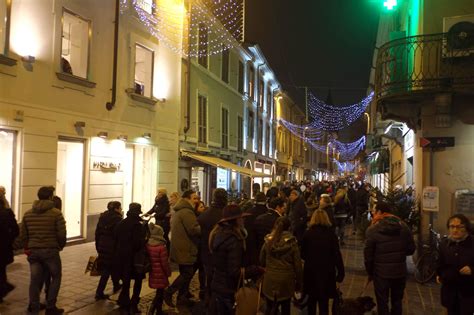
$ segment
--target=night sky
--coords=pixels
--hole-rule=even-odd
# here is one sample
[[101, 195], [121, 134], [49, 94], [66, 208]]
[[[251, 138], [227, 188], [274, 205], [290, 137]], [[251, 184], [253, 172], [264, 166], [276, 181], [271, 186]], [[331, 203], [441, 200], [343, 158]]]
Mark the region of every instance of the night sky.
[[311, 86], [313, 94], [325, 101], [330, 87], [334, 105], [356, 103], [366, 95], [376, 36], [380, 6], [376, 0], [260, 0], [246, 0], [246, 41], [259, 44], [285, 90], [289, 91], [297, 99], [303, 99], [302, 89], [294, 88], [301, 86]]

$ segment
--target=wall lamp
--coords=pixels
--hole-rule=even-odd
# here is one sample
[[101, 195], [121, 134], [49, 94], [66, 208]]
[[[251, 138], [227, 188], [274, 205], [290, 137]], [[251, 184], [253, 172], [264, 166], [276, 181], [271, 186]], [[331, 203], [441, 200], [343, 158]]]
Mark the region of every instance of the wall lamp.
[[116, 138], [119, 140], [126, 142], [128, 140], [128, 136], [126, 135], [120, 135]]
[[150, 139], [151, 137], [151, 133], [145, 133], [141, 136], [146, 139]]
[[26, 56], [22, 56], [21, 59], [23, 62], [31, 64], [35, 63], [35, 57], [30, 55]]
[[98, 133], [97, 136], [103, 139], [106, 139], [108, 136], [108, 132], [104, 132], [102, 131]]
[[87, 124], [83, 121], [76, 121], [74, 125], [74, 127], [79, 128], [84, 128], [86, 125]]

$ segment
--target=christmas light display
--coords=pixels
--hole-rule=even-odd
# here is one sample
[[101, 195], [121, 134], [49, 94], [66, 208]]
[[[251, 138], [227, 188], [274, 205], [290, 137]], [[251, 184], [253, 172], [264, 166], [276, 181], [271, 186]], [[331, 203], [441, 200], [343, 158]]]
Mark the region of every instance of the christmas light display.
[[121, 11], [123, 15], [129, 9], [135, 12], [137, 17], [149, 33], [174, 52], [187, 57], [199, 57], [218, 54], [239, 44], [237, 40], [242, 37], [242, 7], [239, 1], [233, 0], [190, 0], [189, 5], [186, 9], [182, 0], [162, 0], [144, 5], [143, 0], [121, 0]]
[[280, 123], [292, 133], [298, 137], [307, 141], [316, 141], [321, 140], [325, 133], [323, 131], [312, 128], [307, 125], [302, 125], [304, 126], [294, 124], [284, 119], [280, 119]]
[[371, 92], [370, 94], [358, 103], [350, 105], [340, 106], [329, 105], [318, 99], [312, 94], [308, 92], [308, 109], [311, 116], [312, 120], [308, 126], [317, 129], [327, 131], [336, 131], [341, 130], [349, 126], [362, 116], [370, 103], [375, 93]]
[[340, 162], [336, 159], [331, 160], [336, 164], [338, 171], [342, 173], [347, 172], [353, 172], [355, 169], [355, 164], [351, 162], [347, 161], [348, 162]]

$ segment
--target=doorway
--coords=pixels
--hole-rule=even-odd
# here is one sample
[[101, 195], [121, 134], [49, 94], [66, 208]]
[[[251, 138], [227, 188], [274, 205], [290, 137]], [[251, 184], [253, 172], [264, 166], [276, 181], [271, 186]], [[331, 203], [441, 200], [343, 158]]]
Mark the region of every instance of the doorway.
[[82, 236], [82, 211], [84, 167], [84, 142], [81, 140], [72, 140], [60, 139], [58, 143], [56, 193], [62, 200], [63, 210], [62, 208], [63, 215], [66, 221], [67, 234], [67, 238], [76, 238]]
[[15, 197], [14, 193], [15, 183], [15, 166], [16, 144], [17, 133], [14, 131], [0, 128], [0, 147], [2, 151], [2, 154], [0, 154], [0, 165], [2, 165], [2, 169], [0, 172], [0, 186], [4, 186], [6, 193], [5, 197], [18, 218], [18, 208], [15, 203]]

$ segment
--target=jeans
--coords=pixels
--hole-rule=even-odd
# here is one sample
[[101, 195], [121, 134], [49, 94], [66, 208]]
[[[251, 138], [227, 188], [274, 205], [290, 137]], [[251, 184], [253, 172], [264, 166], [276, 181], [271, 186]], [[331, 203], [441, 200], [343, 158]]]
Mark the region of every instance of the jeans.
[[283, 315], [290, 315], [290, 306], [291, 306], [290, 302], [291, 300], [289, 299], [277, 302], [273, 302], [272, 300], [267, 298], [266, 301], [265, 315], [269, 315], [278, 314], [278, 308], [281, 307], [281, 310], [280, 314]]
[[100, 296], [104, 294], [104, 291], [106, 287], [108, 280], [110, 276], [112, 277], [113, 287], [114, 287], [114, 291], [121, 286], [118, 278], [114, 272], [113, 274], [109, 268], [106, 269], [104, 268], [101, 273], [101, 275], [96, 291], [96, 296]]
[[48, 289], [46, 305], [48, 309], [56, 306], [57, 298], [61, 284], [62, 270], [61, 261], [58, 248], [35, 248], [31, 249], [31, 253], [28, 257], [28, 261], [30, 265], [30, 282], [29, 293], [30, 305], [33, 312], [39, 311], [40, 307], [40, 292], [44, 282], [45, 273], [48, 272], [51, 278], [51, 282]]
[[195, 272], [194, 265], [179, 265], [179, 275], [175, 280], [169, 287], [169, 288], [166, 290], [172, 294], [178, 291], [178, 298], [185, 298], [186, 295], [189, 289], [189, 286]]
[[337, 217], [335, 218], [336, 224], [336, 234], [338, 237], [340, 242], [344, 242], [345, 227], [347, 219], [347, 217]]
[[235, 314], [235, 310], [234, 307], [235, 301], [233, 297], [231, 296], [221, 295], [217, 293], [214, 292], [213, 295], [214, 303], [215, 301], [216, 313], [218, 315], [231, 315]]
[[[406, 278], [390, 279], [386, 279], [375, 276], [373, 280], [374, 282], [374, 287], [377, 303], [377, 309], [378, 315], [402, 315], [402, 301], [406, 282]], [[389, 304], [389, 298], [390, 296], [391, 311], [389, 311], [388, 302]]]
[[307, 305], [308, 311], [308, 315], [315, 315], [316, 313], [316, 306], [320, 307], [319, 308], [319, 315], [328, 315], [329, 313], [329, 299], [320, 299], [322, 298], [317, 299], [310, 297], [309, 296]]
[[143, 279], [140, 277], [134, 278], [134, 283], [132, 296], [130, 299], [130, 287], [132, 278], [129, 274], [122, 277], [122, 289], [119, 296], [118, 300], [118, 304], [122, 307], [137, 306], [139, 303], [142, 284]]

